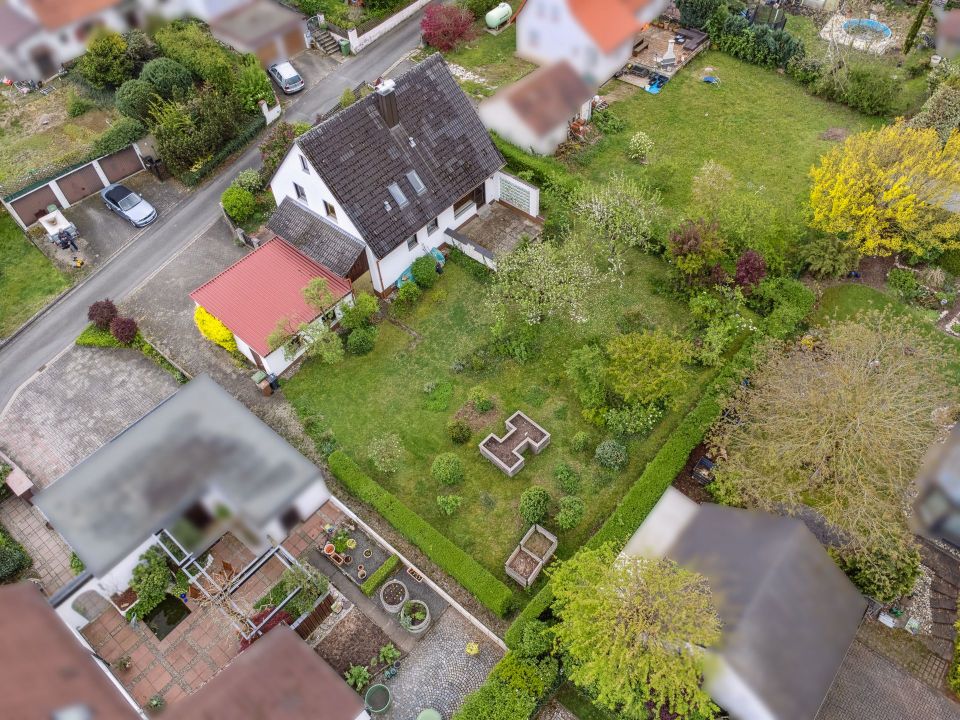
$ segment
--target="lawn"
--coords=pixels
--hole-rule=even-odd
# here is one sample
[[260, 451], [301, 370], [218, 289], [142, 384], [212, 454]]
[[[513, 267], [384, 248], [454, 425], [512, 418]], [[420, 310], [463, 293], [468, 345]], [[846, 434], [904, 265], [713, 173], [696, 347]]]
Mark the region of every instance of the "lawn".
[[120, 115], [113, 109], [94, 108], [75, 118], [68, 117], [67, 108], [72, 86], [64, 81], [55, 81], [53, 92], [46, 96], [34, 93], [21, 97], [14, 89], [4, 88], [0, 97], [0, 185], [14, 189], [27, 183], [23, 180], [33, 175], [48, 176], [47, 168], [56, 169], [81, 161], [89, 155], [94, 141], [102, 135]]
[[444, 54], [446, 61], [458, 65], [483, 78], [482, 82], [466, 80], [461, 80], [464, 90], [471, 94], [484, 96], [489, 95], [497, 88], [517, 80], [535, 69], [535, 65], [519, 58], [515, 55], [516, 35], [515, 23], [496, 36], [486, 32], [483, 23], [479, 23], [475, 26], [477, 34], [474, 39], [462, 45], [455, 50]]
[[57, 269], [27, 238], [9, 215], [4, 214], [0, 219], [0, 315], [0, 338], [7, 337], [36, 312], [70, 284], [66, 276]]
[[[567, 161], [573, 172], [588, 180], [602, 183], [614, 170], [648, 180], [663, 192], [665, 205], [681, 216], [696, 216], [696, 208], [689, 208], [692, 178], [707, 160], [714, 160], [730, 170], [746, 191], [760, 193], [780, 208], [800, 210], [800, 203], [807, 195], [809, 168], [836, 143], [821, 139], [821, 134], [829, 128], [842, 128], [855, 133], [880, 123], [845, 107], [813, 97], [789, 78], [710, 50], [690, 63], [655, 96], [638, 89], [611, 106], [613, 113], [627, 122], [627, 130], [603, 138], [595, 145], [570, 156]], [[638, 129], [647, 133], [656, 144], [648, 165], [641, 165], [627, 159], [628, 138]], [[715, 87], [700, 81], [705, 73], [721, 78], [721, 84]], [[606, 85], [605, 92], [617, 86]]]
[[[380, 324], [376, 347], [368, 357], [349, 357], [334, 368], [309, 362], [284, 385], [287, 396], [312, 429], [329, 427], [343, 447], [369, 474], [502, 580], [515, 587], [503, 571], [503, 564], [526, 529], [517, 511], [521, 491], [535, 483], [548, 489], [555, 503], [560, 496], [552, 475], [561, 460], [579, 468], [587, 509], [584, 521], [575, 529], [561, 533], [549, 519], [545, 525], [559, 535], [558, 556], [567, 557], [594, 533], [682, 416], [696, 402], [713, 371], [700, 370], [676, 411], [667, 415], [648, 436], [630, 443], [630, 464], [621, 474], [603, 475], [592, 460], [592, 447], [602, 439], [601, 431], [584, 421], [563, 370], [569, 351], [592, 339], [603, 339], [646, 322], [681, 332], [687, 324], [687, 306], [658, 292], [666, 283], [667, 266], [662, 260], [637, 253], [630, 256], [631, 270], [622, 289], [615, 283], [606, 283], [593, 294], [591, 322], [574, 326], [560, 321], [548, 322], [541, 328], [531, 359], [524, 364], [505, 359], [478, 372], [454, 369], [455, 363], [491, 337], [480, 307], [485, 287], [462, 268], [450, 262], [442, 280], [403, 321], [418, 337], [386, 321]], [[519, 408], [552, 433], [552, 444], [538, 456], [528, 456], [526, 467], [511, 480], [480, 455], [477, 445], [489, 431], [504, 432], [503, 420]], [[466, 402], [470, 388], [479, 384], [496, 398], [496, 410], [483, 418], [468, 444], [456, 447], [448, 437], [445, 425]], [[399, 434], [405, 451], [401, 468], [394, 476], [377, 472], [366, 453], [370, 440], [391, 432]], [[464, 462], [466, 480], [456, 488], [441, 486], [430, 477], [430, 464], [439, 453], [454, 451]], [[463, 496], [464, 504], [451, 518], [440, 513], [435, 497], [451, 492]], [[581, 429], [592, 434], [589, 451], [577, 455], [570, 447], [571, 438]]]

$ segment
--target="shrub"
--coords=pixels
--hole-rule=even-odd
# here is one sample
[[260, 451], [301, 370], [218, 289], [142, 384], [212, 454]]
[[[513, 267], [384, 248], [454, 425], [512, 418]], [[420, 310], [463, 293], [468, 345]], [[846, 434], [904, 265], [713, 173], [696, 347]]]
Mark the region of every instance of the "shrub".
[[848, 85], [845, 96], [846, 103], [851, 107], [867, 115], [876, 115], [880, 116], [889, 114], [898, 90], [896, 82], [886, 73], [874, 69], [862, 68], [853, 68], [848, 75]]
[[109, 329], [112, 320], [117, 317], [118, 311], [114, 303], [109, 299], [104, 299], [93, 303], [89, 306], [87, 316], [89, 321], [93, 323], [96, 327], [102, 330]]
[[433, 526], [403, 504], [398, 498], [387, 491], [362, 472], [353, 460], [341, 450], [335, 450], [328, 459], [328, 466], [335, 477], [359, 500], [370, 505], [405, 538], [421, 549], [428, 557], [477, 598], [479, 602], [501, 618], [513, 608], [513, 592], [469, 555], [436, 530]]
[[866, 595], [883, 603], [891, 602], [911, 593], [919, 576], [921, 557], [915, 546], [904, 549], [896, 548], [892, 553], [880, 549], [870, 552], [856, 552], [830, 551], [839, 566], [855, 585]]
[[146, 134], [146, 129], [143, 124], [132, 118], [123, 116], [117, 119], [112, 126], [93, 142], [92, 153], [99, 157], [117, 152], [125, 148]]
[[521, 493], [519, 505], [519, 511], [522, 518], [526, 523], [531, 524], [538, 523], [546, 516], [550, 499], [548, 492], [544, 488], [537, 486], [533, 486], [528, 488]]
[[344, 674], [347, 684], [359, 693], [371, 680], [371, 675], [368, 668], [364, 666], [351, 665]]
[[678, 0], [676, 6], [680, 13], [680, 21], [683, 26], [699, 29], [703, 29], [707, 23], [717, 10], [724, 4], [722, 0]]
[[498, 682], [487, 681], [477, 690], [467, 695], [461, 707], [453, 715], [451, 720], [519, 720], [530, 717], [537, 706], [537, 700], [525, 692], [518, 693]]
[[546, 655], [551, 652], [553, 645], [553, 639], [549, 631], [549, 626], [544, 621], [534, 619], [519, 621], [518, 643], [514, 650], [519, 656], [530, 658], [536, 658]]
[[133, 62], [127, 54], [127, 43], [118, 32], [102, 28], [95, 31], [85, 53], [81, 58], [78, 64], [80, 75], [96, 88], [118, 87], [131, 77], [133, 70]]
[[469, 401], [476, 411], [481, 413], [489, 411], [493, 408], [493, 400], [483, 387], [478, 385], [471, 388], [468, 395]]
[[467, 10], [478, 20], [483, 19], [487, 13], [498, 5], [501, 0], [459, 0], [458, 4], [462, 7]]
[[327, 577], [308, 563], [300, 565], [293, 565], [284, 571], [278, 583], [280, 593], [284, 598], [300, 586], [300, 591], [282, 608], [291, 614], [294, 620], [310, 611], [317, 600], [329, 590], [329, 581]]
[[96, 104], [88, 98], [76, 93], [71, 93], [68, 102], [67, 110], [69, 116], [75, 118], [81, 116], [90, 110], [96, 107]]
[[816, 234], [807, 241], [801, 248], [801, 256], [811, 274], [821, 278], [839, 278], [855, 268], [859, 261], [859, 253], [856, 246], [838, 237], [824, 234]]
[[951, 249], [943, 252], [936, 260], [936, 265], [952, 275], [956, 276], [960, 276], [960, 250], [955, 249]]
[[612, 439], [607, 439], [599, 444], [596, 448], [595, 453], [595, 459], [602, 467], [613, 470], [619, 470], [626, 466], [628, 459], [627, 448], [621, 443]]
[[157, 48], [147, 34], [142, 30], [135, 28], [124, 33], [123, 37], [127, 44], [127, 55], [132, 62], [134, 75], [140, 73], [146, 62], [156, 57], [157, 53]]
[[415, 282], [420, 288], [427, 289], [431, 288], [436, 282], [438, 278], [436, 271], [437, 260], [431, 255], [426, 255], [418, 258], [414, 261], [411, 267], [411, 271]]
[[76, 553], [72, 551], [71, 555], [70, 562], [71, 571], [76, 575], [79, 575], [84, 572], [86, 566]]
[[422, 294], [419, 286], [415, 283], [407, 283], [398, 289], [395, 297], [393, 301], [393, 308], [399, 312], [405, 312], [412, 308], [419, 300]]
[[354, 304], [344, 310], [340, 323], [343, 328], [350, 330], [355, 330], [369, 325], [373, 315], [379, 310], [379, 304], [376, 298], [368, 293], [362, 292], [355, 295]]
[[753, 250], [747, 250], [737, 260], [734, 280], [737, 285], [745, 289], [745, 291], [754, 289], [766, 275], [767, 271], [766, 264], [763, 257], [757, 252]]
[[440, 495], [436, 497], [437, 504], [441, 512], [446, 515], [449, 516], [453, 515], [459, 508], [463, 501], [462, 496], [452, 494], [450, 495]]
[[280, 119], [273, 127], [259, 146], [263, 166], [261, 171], [264, 177], [272, 177], [289, 150], [297, 136], [294, 126]]
[[235, 55], [216, 40], [211, 34], [206, 26], [188, 19], [175, 21], [159, 29], [155, 34], [155, 41], [163, 55], [177, 61], [187, 69], [196, 77], [212, 86], [229, 92], [235, 84], [239, 61]]
[[256, 207], [255, 198], [251, 192], [235, 184], [230, 186], [221, 194], [221, 202], [227, 214], [236, 222], [242, 224], [251, 218], [255, 211]]
[[258, 111], [260, 101], [265, 101], [269, 107], [275, 103], [276, 98], [269, 78], [254, 55], [245, 55], [242, 66], [237, 73], [233, 91], [239, 100], [242, 108], [248, 112]]
[[582, 522], [585, 512], [585, 505], [583, 500], [576, 496], [571, 496], [560, 498], [559, 505], [559, 509], [554, 519], [556, 523], [561, 530], [568, 530], [577, 526]]
[[646, 164], [649, 154], [653, 151], [654, 144], [651, 138], [645, 133], [641, 131], [637, 131], [630, 137], [628, 155], [630, 159], [640, 162], [642, 164]]
[[151, 106], [155, 102], [156, 90], [153, 85], [146, 81], [139, 79], [132, 79], [125, 82], [117, 91], [115, 97], [115, 105], [121, 113], [142, 123], [146, 122], [150, 119]]
[[783, 339], [792, 335], [798, 328], [802, 327], [803, 321], [813, 308], [815, 301], [814, 293], [798, 280], [780, 277], [781, 278], [766, 278], [750, 296], [751, 307], [766, 316], [763, 326], [764, 333], [774, 338]]
[[626, 127], [626, 122], [608, 108], [597, 110], [593, 113], [591, 119], [595, 126], [605, 134], [615, 134], [623, 131]]
[[433, 479], [445, 485], [452, 486], [462, 482], [464, 478], [464, 472], [461, 460], [456, 454], [449, 452], [438, 455], [434, 460], [431, 466], [431, 475]]
[[889, 271], [887, 278], [887, 282], [891, 289], [895, 291], [901, 299], [909, 302], [918, 298], [922, 294], [922, 289], [916, 275], [910, 270], [895, 267]]
[[377, 337], [377, 328], [372, 326], [358, 328], [350, 332], [346, 342], [347, 351], [355, 355], [365, 355], [372, 351]]
[[220, 320], [198, 305], [195, 309], [194, 314], [194, 320], [198, 329], [203, 336], [212, 342], [222, 347], [231, 353], [236, 352], [238, 348], [233, 334]]
[[138, 332], [138, 327], [136, 322], [133, 318], [123, 317], [115, 317], [110, 324], [110, 332], [117, 341], [123, 344], [128, 345], [134, 341]]
[[140, 74], [140, 79], [151, 84], [163, 99], [180, 99], [185, 97], [193, 87], [193, 80], [189, 70], [175, 60], [165, 57], [160, 57], [147, 62]]
[[32, 564], [32, 560], [20, 543], [13, 539], [5, 529], [0, 525], [0, 582], [8, 582], [15, 578], [24, 570]]
[[559, 668], [557, 660], [551, 657], [545, 657], [538, 660], [525, 657], [509, 651], [494, 668], [490, 676], [490, 680], [503, 685], [518, 694], [527, 693], [538, 699], [547, 695], [553, 688], [558, 678]]
[[254, 169], [247, 169], [238, 173], [233, 182], [232, 185], [239, 187], [251, 193], [256, 193], [262, 190], [264, 186], [264, 178], [258, 170]]
[[456, 419], [447, 424], [447, 432], [451, 440], [456, 444], [463, 444], [470, 440], [472, 433], [470, 426], [463, 420]]
[[392, 573], [398, 564], [400, 558], [396, 555], [391, 555], [380, 567], [365, 580], [361, 586], [362, 592], [369, 597], [373, 595]]
[[356, 102], [356, 96], [352, 89], [348, 88], [343, 91], [339, 103], [341, 109], [344, 109], [350, 106]]
[[585, 451], [590, 446], [590, 435], [585, 431], [578, 431], [573, 437], [571, 441], [571, 447], [574, 452], [581, 453]]
[[154, 545], [141, 555], [138, 563], [133, 570], [130, 586], [137, 593], [138, 602], [127, 611], [127, 617], [136, 617], [142, 619], [152, 611], [165, 597], [167, 588], [171, 584], [172, 576], [166, 561], [166, 556], [159, 546]]
[[443, 52], [451, 51], [460, 43], [473, 37], [473, 27], [474, 16], [470, 11], [455, 5], [430, 4], [424, 11], [421, 26], [423, 37], [427, 44]]
[[658, 405], [627, 404], [621, 407], [607, 409], [603, 416], [605, 425], [609, 431], [618, 437], [624, 438], [635, 435], [646, 435], [663, 416], [664, 410]]
[[403, 449], [400, 437], [395, 433], [388, 434], [375, 438], [369, 443], [367, 450], [368, 457], [378, 471], [388, 474], [394, 473], [399, 470]]
[[581, 483], [581, 479], [578, 473], [569, 465], [565, 463], [559, 463], [554, 470], [554, 476], [558, 489], [565, 494], [573, 495], [579, 492]]

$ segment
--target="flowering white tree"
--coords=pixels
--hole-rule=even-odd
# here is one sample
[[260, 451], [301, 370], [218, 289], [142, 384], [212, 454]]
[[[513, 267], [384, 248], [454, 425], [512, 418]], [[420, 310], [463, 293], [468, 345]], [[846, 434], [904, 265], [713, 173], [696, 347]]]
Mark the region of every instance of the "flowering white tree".
[[622, 277], [625, 273], [625, 253], [627, 248], [633, 247], [645, 250], [649, 249], [655, 228], [662, 214], [660, 193], [647, 185], [620, 174], [615, 174], [608, 183], [593, 188], [583, 193], [576, 203], [576, 209], [585, 221], [588, 231], [592, 233], [594, 242], [605, 252], [611, 271]]
[[510, 313], [517, 314], [526, 324], [535, 325], [550, 317], [565, 317], [580, 324], [587, 320], [586, 301], [589, 290], [599, 283], [598, 271], [575, 243], [567, 242], [560, 246], [550, 243], [533, 243], [525, 244], [497, 259], [497, 269], [490, 293], [490, 299], [498, 320], [505, 320]]

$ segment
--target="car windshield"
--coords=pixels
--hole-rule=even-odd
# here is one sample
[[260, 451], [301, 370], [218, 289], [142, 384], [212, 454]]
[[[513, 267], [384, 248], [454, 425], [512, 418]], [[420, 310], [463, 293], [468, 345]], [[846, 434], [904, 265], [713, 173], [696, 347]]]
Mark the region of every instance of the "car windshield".
[[141, 198], [135, 193], [132, 192], [127, 195], [118, 201], [118, 205], [122, 210], [127, 211], [131, 209], [141, 202]]
[[300, 75], [295, 74], [287, 78], [286, 83], [288, 85], [292, 85], [299, 84], [301, 81]]

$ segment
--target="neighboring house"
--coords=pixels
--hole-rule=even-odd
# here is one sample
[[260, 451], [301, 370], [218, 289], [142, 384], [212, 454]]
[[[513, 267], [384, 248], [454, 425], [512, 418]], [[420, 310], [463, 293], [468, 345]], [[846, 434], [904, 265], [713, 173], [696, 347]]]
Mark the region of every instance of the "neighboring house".
[[[353, 302], [352, 286], [350, 282], [300, 252], [280, 237], [276, 237], [261, 246], [191, 293], [191, 298], [225, 325], [233, 334], [240, 352], [263, 371], [279, 375], [303, 353], [306, 348], [287, 346], [271, 350], [268, 343], [268, 336], [282, 324], [293, 330], [303, 324], [322, 323], [332, 327], [338, 323], [344, 308]], [[324, 278], [332, 298], [331, 306], [320, 311], [308, 305], [301, 291], [315, 278]], [[295, 346], [298, 341], [295, 336], [291, 343]]]
[[934, 6], [931, 11], [937, 19], [936, 32], [936, 52], [945, 58], [952, 59], [960, 55], [960, 9], [947, 10]]
[[517, 55], [541, 65], [547, 65], [563, 60], [569, 61], [589, 86], [601, 86], [629, 61], [637, 34], [645, 24], [656, 18], [666, 4], [665, 0], [525, 0], [516, 15], [517, 33]]
[[248, 650], [240, 655], [222, 672], [216, 676], [199, 691], [177, 705], [177, 717], [181, 720], [218, 720], [246, 718], [286, 720], [366, 720], [370, 719], [361, 696], [350, 687], [325, 660], [287, 626], [280, 625], [267, 634]]
[[[157, 545], [170, 557], [170, 564], [184, 572], [198, 593], [220, 586], [196, 560], [228, 533], [240, 540], [255, 558], [247, 567], [241, 569], [223, 592], [228, 596], [273, 556], [287, 565], [292, 560], [280, 545], [292, 528], [315, 513], [331, 497], [318, 469], [208, 376], [198, 376], [35, 497], [34, 504], [74, 550], [87, 569], [50, 600], [63, 620], [73, 628], [82, 628], [90, 619], [83, 614], [84, 600], [91, 591], [117, 607], [131, 581], [133, 570], [146, 550]], [[253, 635], [259, 628], [245, 625], [237, 630]]]
[[248, 0], [233, 8], [209, 19], [210, 30], [213, 35], [239, 52], [254, 54], [265, 67], [279, 60], [288, 59], [306, 49], [307, 22], [303, 15], [273, 0]]
[[25, 581], [14, 585], [0, 586], [0, 626], [2, 634], [0, 641], [0, 707], [3, 718], [67, 720], [133, 720], [142, 716], [137, 705], [113, 679], [107, 663], [90, 650], [73, 631], [59, 620], [41, 590], [32, 583]]
[[666, 557], [707, 577], [723, 627], [720, 645], [708, 651], [711, 659], [706, 666], [705, 687], [719, 706], [738, 720], [813, 720], [822, 705], [861, 622], [867, 602], [835, 564], [802, 520], [710, 504], [698, 505], [671, 486], [624, 548], [625, 554], [656, 558]]
[[590, 121], [593, 91], [566, 60], [539, 69], [507, 87], [480, 104], [478, 113], [486, 128], [524, 149], [540, 155], [550, 155], [568, 138], [569, 126], [575, 120]]
[[[277, 204], [283, 208], [288, 198], [335, 224], [340, 230], [363, 243], [372, 285], [379, 294], [386, 296], [413, 261], [446, 243], [446, 231], [460, 227], [485, 205], [500, 199], [503, 161], [476, 113], [439, 54], [434, 54], [394, 81], [386, 79], [372, 95], [360, 100], [298, 138], [269, 183]], [[287, 212], [295, 212], [298, 207], [286, 203]], [[305, 240], [295, 240], [300, 248]]]

